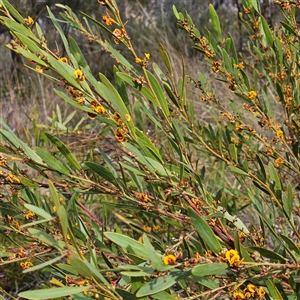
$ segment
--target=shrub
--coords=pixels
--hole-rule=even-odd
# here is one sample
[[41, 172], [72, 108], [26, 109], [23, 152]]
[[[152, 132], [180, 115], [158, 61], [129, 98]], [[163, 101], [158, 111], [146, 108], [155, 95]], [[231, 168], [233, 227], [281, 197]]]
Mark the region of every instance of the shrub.
[[[1, 0], [1, 22], [10, 29], [14, 38], [7, 47], [28, 59], [36, 67], [29, 67], [60, 86], [55, 91], [62, 99], [91, 118], [99, 130], [97, 140], [85, 156], [73, 151], [52, 132], [35, 130], [42, 137], [44, 145], [29, 147], [2, 121], [1, 169], [2, 198], [0, 206], [4, 222], [1, 226], [5, 242], [1, 254], [3, 263], [19, 262], [25, 273], [37, 271], [48, 272], [49, 280], [41, 285], [42, 289], [22, 292], [18, 296], [29, 299], [61, 298], [69, 296], [76, 299], [295, 299], [299, 297], [299, 274], [300, 238], [298, 221], [299, 213], [299, 55], [299, 29], [296, 20], [297, 4], [291, 1], [275, 1], [282, 9], [284, 20], [272, 30], [261, 14], [258, 1], [243, 0], [244, 13], [239, 16], [249, 32], [247, 52], [238, 55], [232, 37], [224, 35], [215, 9], [210, 4], [209, 11], [213, 29], [200, 34], [189, 15], [173, 9], [179, 27], [186, 31], [202, 58], [211, 68], [214, 75], [207, 78], [199, 71], [197, 79], [184, 73], [178, 79], [174, 74], [174, 66], [164, 46], [159, 44], [158, 50], [164, 63], [162, 67], [152, 61], [147, 49], [139, 49], [127, 34], [126, 26], [114, 0], [98, 1], [103, 9], [103, 20], [97, 20], [83, 13], [83, 22], [67, 6], [57, 5], [62, 10], [61, 17], [85, 38], [103, 48], [115, 59], [114, 78], [110, 81], [102, 73], [94, 74], [74, 39], [63, 34], [59, 21], [48, 8], [49, 16], [60, 35], [67, 55], [62, 58], [59, 49], [49, 49], [41, 28], [30, 17], [24, 18], [5, 0]], [[202, 105], [219, 114], [211, 113], [209, 124], [200, 119], [188, 94], [191, 89]], [[219, 97], [211, 85], [215, 80], [225, 97]], [[96, 33], [91, 24], [98, 26], [100, 31]], [[122, 56], [122, 50], [131, 57]], [[119, 45], [118, 52], [113, 44]]]

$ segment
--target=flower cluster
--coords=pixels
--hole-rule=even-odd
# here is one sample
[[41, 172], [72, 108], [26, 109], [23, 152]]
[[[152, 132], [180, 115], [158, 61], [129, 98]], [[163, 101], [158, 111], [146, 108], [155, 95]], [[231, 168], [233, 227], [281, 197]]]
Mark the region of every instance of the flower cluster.
[[250, 91], [249, 91], [247, 95], [248, 99], [252, 100], [256, 99], [257, 95], [258, 94], [254, 91], [252, 90]]
[[257, 297], [261, 300], [265, 299], [265, 291], [262, 286], [258, 288], [254, 285], [250, 283], [243, 289], [245, 290], [241, 291], [235, 291], [233, 294], [233, 298], [236, 299], [248, 299], [253, 298], [257, 299]]
[[34, 265], [30, 262], [28, 261], [24, 261], [26, 262], [21, 262], [20, 265], [23, 269], [27, 269], [33, 266]]
[[[128, 131], [126, 126], [125, 123], [121, 117], [121, 115], [117, 112], [116, 111], [113, 115], [114, 120], [116, 121], [119, 127], [115, 129], [115, 135], [116, 139], [120, 142], [124, 142], [125, 140], [126, 135]], [[131, 117], [128, 115], [126, 115], [126, 120], [129, 121], [130, 121]]]
[[135, 61], [138, 65], [139, 63], [142, 67], [146, 67], [148, 66], [148, 62], [150, 58], [150, 54], [148, 53], [144, 53], [144, 58], [142, 59], [138, 57], [135, 58]]
[[233, 266], [236, 267], [240, 265], [243, 261], [243, 259], [241, 259], [239, 254], [237, 250], [233, 249], [229, 250], [225, 249], [223, 249], [219, 258], [219, 259], [221, 262], [225, 262], [229, 264], [229, 266]]

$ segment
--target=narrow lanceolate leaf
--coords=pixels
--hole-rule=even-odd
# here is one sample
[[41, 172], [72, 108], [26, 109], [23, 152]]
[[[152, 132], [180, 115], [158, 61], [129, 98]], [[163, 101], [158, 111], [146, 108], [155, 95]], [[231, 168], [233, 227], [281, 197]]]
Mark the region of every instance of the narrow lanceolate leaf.
[[37, 147], [36, 146], [36, 151], [38, 155], [42, 158], [44, 162], [53, 169], [61, 173], [66, 175], [70, 175], [70, 173], [68, 169], [58, 160], [47, 151], [41, 148]]
[[44, 210], [42, 208], [26, 203], [24, 205], [27, 209], [32, 211], [37, 215], [41, 216], [42, 217], [46, 220], [48, 221], [53, 220], [53, 217]]
[[207, 276], [214, 275], [218, 275], [224, 272], [228, 267], [227, 263], [211, 263], [209, 264], [202, 264], [197, 266], [192, 269], [192, 274], [198, 276], [202, 277]]
[[188, 276], [191, 273], [189, 272], [173, 271], [168, 274], [154, 279], [146, 284], [140, 288], [136, 295], [137, 297], [141, 297], [150, 295], [163, 291], [167, 289], [173, 285], [178, 281], [183, 278]]
[[149, 254], [150, 259], [151, 263], [156, 270], [161, 271], [166, 271], [171, 269], [175, 267], [173, 266], [165, 265], [162, 260], [161, 256], [157, 253], [152, 245], [149, 240], [146, 234], [144, 234], [143, 237], [143, 242], [147, 251]]
[[203, 218], [202, 218], [191, 208], [188, 209], [188, 214], [190, 217], [193, 224], [199, 235], [203, 240], [206, 244], [210, 250], [217, 254], [220, 252], [222, 248], [220, 244], [213, 231]]
[[77, 170], [79, 170], [82, 168], [76, 159], [65, 145], [65, 144], [56, 137], [48, 133], [45, 133], [49, 140], [57, 147], [60, 152], [67, 160], [71, 167], [73, 167]]
[[[160, 42], [159, 45], [159, 51], [162, 58], [171, 76], [173, 73], [173, 71], [169, 56], [163, 45]], [[173, 7], [174, 9], [174, 6]]]
[[209, 12], [213, 27], [214, 30], [216, 34], [219, 41], [222, 41], [222, 37], [221, 28], [218, 16], [212, 4], [210, 4], [209, 7]]
[[65, 297], [72, 295], [77, 294], [81, 292], [89, 290], [89, 286], [84, 286], [82, 287], [61, 287], [46, 289], [28, 291], [19, 293], [18, 296], [19, 296], [26, 299], [47, 299]]
[[22, 274], [23, 273], [27, 273], [35, 271], [46, 267], [55, 263], [60, 260], [66, 256], [66, 254], [65, 254], [58, 256], [53, 259], [45, 261], [45, 262], [38, 265], [36, 265], [30, 268], [23, 270]]
[[154, 93], [155, 98], [156, 98], [159, 105], [163, 112], [164, 112], [165, 116], [169, 116], [170, 114], [167, 101], [166, 102], [166, 98], [160, 85], [154, 76], [150, 72], [146, 70], [147, 76], [149, 80], [150, 85]]
[[105, 232], [104, 235], [110, 240], [121, 247], [125, 249], [130, 253], [134, 254], [146, 259], [149, 259], [149, 254], [146, 250], [144, 245], [141, 243], [131, 238], [121, 234], [117, 233], [109, 232]]
[[113, 174], [106, 168], [96, 163], [92, 162], [85, 162], [85, 165], [90, 169], [99, 175], [106, 180], [111, 183], [115, 183], [115, 178]]
[[19, 139], [7, 125], [1, 118], [0, 121], [0, 125], [8, 129], [7, 130], [1, 129], [0, 130], [0, 134], [12, 145], [16, 148], [18, 148], [22, 149], [25, 155], [30, 159], [31, 159], [36, 162], [43, 165], [43, 162], [41, 158], [37, 155], [35, 151], [34, 151], [25, 143]]

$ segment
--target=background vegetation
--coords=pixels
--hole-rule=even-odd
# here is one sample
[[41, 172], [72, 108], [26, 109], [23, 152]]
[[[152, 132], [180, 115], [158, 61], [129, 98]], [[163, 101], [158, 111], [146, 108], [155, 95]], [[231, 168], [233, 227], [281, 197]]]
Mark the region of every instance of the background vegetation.
[[[48, 18], [44, 18], [44, 3], [34, 2], [22, 17], [7, 0], [1, 0], [1, 22], [12, 34], [8, 46], [12, 51], [13, 64], [7, 55], [3, 67], [2, 102], [0, 176], [2, 190], [0, 206], [2, 243], [1, 258], [2, 293], [15, 300], [16, 295], [29, 299], [61, 298], [71, 295], [75, 299], [236, 299], [297, 299], [299, 292], [299, 184], [299, 32], [296, 13], [299, 7], [291, 1], [277, 1], [273, 11], [257, 2], [245, 0], [235, 6], [225, 1], [209, 5], [192, 1], [176, 3], [172, 10], [164, 10], [168, 2], [121, 2], [118, 9], [116, 1], [105, 0], [85, 7], [74, 1], [69, 3], [75, 11], [79, 9], [86, 13], [76, 15], [69, 6], [49, 3]], [[179, 12], [185, 10], [184, 4], [195, 16]], [[20, 66], [24, 61], [28, 69]]]

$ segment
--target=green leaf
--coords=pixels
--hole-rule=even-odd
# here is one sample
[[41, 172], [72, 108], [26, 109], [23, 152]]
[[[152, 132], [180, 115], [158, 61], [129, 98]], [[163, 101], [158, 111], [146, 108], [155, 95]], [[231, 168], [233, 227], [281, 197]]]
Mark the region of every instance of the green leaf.
[[281, 182], [279, 177], [273, 164], [271, 163], [273, 162], [269, 162], [268, 167], [270, 179], [275, 182], [275, 191], [277, 190], [281, 190]]
[[179, 14], [175, 6], [175, 5], [172, 6], [173, 12], [174, 14], [177, 19], [180, 20]]
[[29, 228], [28, 230], [29, 232], [40, 240], [51, 246], [55, 246], [57, 243], [52, 236], [41, 230], [34, 228]]
[[106, 168], [101, 165], [98, 164], [93, 162], [85, 162], [85, 165], [97, 174], [101, 176], [103, 178], [109, 182], [114, 184], [115, 182], [115, 178], [113, 174]]
[[170, 114], [167, 101], [161, 86], [160, 85], [152, 73], [147, 70], [146, 69], [147, 78], [149, 79], [149, 83], [153, 90], [154, 94], [154, 96], [159, 104], [159, 106], [162, 110], [166, 117], [168, 117]]
[[292, 188], [290, 184], [288, 184], [287, 189], [286, 197], [285, 195], [283, 198], [283, 207], [288, 217], [290, 218], [292, 217], [293, 203], [293, 193]]
[[[166, 66], [170, 75], [172, 76], [173, 72], [173, 71], [169, 55], [168, 54], [164, 47], [160, 42], [159, 44], [159, 51], [164, 63]], [[173, 4], [173, 11], [174, 9], [176, 10], [175, 6]]]
[[[2, 134], [15, 148], [19, 148], [23, 150], [26, 156], [36, 162], [42, 165], [44, 165], [42, 159], [26, 144], [22, 141], [9, 129], [9, 131], [3, 130], [5, 129], [0, 129], [0, 134]], [[3, 125], [5, 124], [6, 125], [4, 121], [1, 118], [0, 120], [0, 124]]]
[[190, 217], [192, 222], [200, 237], [201, 237], [208, 247], [208, 249], [212, 250], [215, 254], [218, 254], [221, 250], [222, 248], [220, 244], [213, 231], [203, 218], [198, 215], [192, 208], [188, 208], [188, 214]]
[[249, 252], [253, 252], [248, 250], [251, 250], [256, 251], [260, 253], [263, 257], [269, 258], [273, 260], [278, 260], [283, 263], [287, 261], [288, 259], [275, 252], [269, 250], [264, 248], [253, 246], [245, 249], [249, 251]]
[[118, 71], [118, 69], [115, 65], [113, 68], [115, 84], [118, 92], [122, 97], [124, 104], [129, 110], [130, 104], [126, 88], [125, 84], [123, 80], [120, 76], [118, 76], [119, 69]]
[[214, 275], [218, 275], [224, 272], [228, 267], [227, 263], [211, 263], [209, 264], [201, 264], [197, 266], [192, 269], [192, 274], [198, 276], [204, 277], [205, 276]]
[[133, 81], [134, 78], [126, 74], [121, 72], [117, 72], [117, 75], [123, 80], [131, 86], [135, 88], [137, 90], [150, 101], [156, 106], [158, 106], [158, 104], [155, 98], [151, 93], [148, 88], [144, 87], [141, 85], [139, 85]]
[[71, 51], [75, 58], [79, 66], [80, 66], [91, 72], [88, 64], [84, 56], [81, 51], [81, 50], [75, 40], [70, 36], [68, 37]]
[[139, 74], [136, 69], [132, 66], [122, 54], [120, 54], [120, 52], [115, 49], [106, 41], [106, 45], [107, 47], [111, 52], [117, 61], [122, 64], [122, 65], [128, 69], [137, 76], [139, 76]]
[[125, 249], [130, 253], [131, 253], [135, 254], [143, 258], [148, 260], [149, 258], [149, 254], [145, 248], [145, 246], [141, 243], [131, 238], [121, 234], [117, 233], [109, 232], [105, 232], [104, 235], [110, 240], [121, 247]]
[[140, 288], [136, 295], [137, 297], [141, 297], [155, 294], [156, 293], [163, 291], [167, 289], [173, 285], [178, 281], [183, 278], [188, 276], [189, 272], [173, 271], [166, 275], [164, 275], [154, 279], [146, 284]]
[[222, 37], [221, 28], [218, 16], [215, 10], [213, 5], [211, 3], [209, 6], [209, 12], [213, 27], [214, 30], [216, 34], [219, 41], [220, 42], [222, 41]]
[[229, 144], [229, 151], [231, 156], [235, 163], [238, 163], [237, 150], [236, 146], [233, 144]]
[[267, 279], [266, 282], [267, 287], [270, 293], [270, 295], [273, 299], [280, 300], [284, 300], [284, 299], [281, 294], [278, 290], [274, 283], [271, 279]]
[[72, 295], [77, 294], [84, 291], [86, 291], [90, 288], [88, 286], [85, 286], [81, 287], [61, 287], [46, 289], [28, 291], [19, 293], [18, 296], [19, 296], [26, 299], [35, 299], [33, 300], [40, 299], [46, 299], [55, 298], [66, 297]]
[[38, 147], [36, 147], [36, 151], [38, 155], [42, 158], [45, 163], [53, 169], [61, 173], [66, 175], [70, 175], [70, 173], [68, 169], [59, 161], [53, 156], [50, 153], [43, 149]]
[[81, 259], [76, 256], [72, 255], [69, 258], [70, 264], [75, 271], [86, 278], [92, 277], [92, 273], [90, 269], [88, 267], [86, 263], [88, 262], [84, 261], [83, 260], [85, 259]]
[[[9, 19], [9, 18], [1, 16], [0, 19], [1, 20], [3, 21], [5, 26], [9, 28], [13, 33], [19, 33], [29, 38], [38, 43], [39, 43], [39, 39], [33, 34], [31, 30], [27, 28], [23, 25], [18, 23], [14, 20]], [[21, 23], [24, 23], [24, 19], [23, 22]]]
[[231, 165], [229, 167], [232, 172], [235, 173], [242, 175], [249, 176], [248, 173], [242, 170], [241, 169]]
[[32, 211], [37, 215], [38, 215], [42, 217], [47, 221], [53, 220], [53, 217], [51, 215], [41, 208], [27, 203], [24, 204], [24, 205], [27, 209]]
[[146, 234], [143, 234], [143, 242], [147, 251], [149, 254], [149, 258], [153, 267], [159, 271], [166, 271], [174, 268], [176, 266], [173, 266], [165, 265], [162, 260], [162, 256], [158, 255], [154, 248], [151, 244]]
[[2, 3], [4, 6], [14, 18], [22, 24], [25, 25], [25, 21], [23, 17], [19, 13], [7, 0], [2, 0]]
[[62, 155], [66, 158], [70, 165], [71, 166], [75, 168], [76, 170], [80, 170], [81, 169], [80, 165], [76, 159], [65, 145], [63, 142], [56, 137], [52, 135], [49, 133], [45, 133], [45, 134], [50, 141], [56, 146]]
[[[122, 120], [127, 124], [129, 130], [133, 137], [135, 137], [135, 127], [133, 123], [133, 121], [122, 98], [119, 94], [118, 92], [111, 83], [103, 74], [99, 73], [99, 76], [102, 84], [105, 89], [103, 89], [104, 98], [110, 103], [112, 103], [112, 104], [117, 111], [121, 116]], [[130, 119], [127, 118], [129, 117]]]
[[163, 291], [155, 294], [153, 294], [150, 296], [154, 299], [161, 300], [176, 300], [179, 298], [175, 298], [168, 293]]
[[44, 268], [55, 263], [60, 260], [66, 256], [66, 254], [63, 254], [63, 255], [56, 257], [50, 260], [46, 261], [43, 263], [32, 267], [24, 270], [23, 269], [22, 273], [27, 273], [39, 270], [40, 269]]
[[66, 210], [64, 206], [62, 205], [60, 205], [57, 209], [57, 213], [59, 217], [60, 223], [62, 230], [62, 234], [66, 237], [68, 233], [68, 219]]
[[269, 45], [272, 46], [274, 42], [274, 40], [273, 35], [267, 22], [263, 16], [261, 16], [262, 27], [263, 29], [264, 35], [262, 32], [262, 36], [265, 36]]
[[288, 246], [288, 247], [291, 251], [295, 251], [298, 255], [300, 255], [300, 251], [299, 246], [298, 248], [296, 244], [295, 246], [295, 243], [288, 237], [284, 235], [281, 235], [281, 237]]

